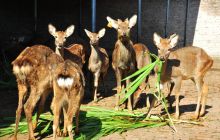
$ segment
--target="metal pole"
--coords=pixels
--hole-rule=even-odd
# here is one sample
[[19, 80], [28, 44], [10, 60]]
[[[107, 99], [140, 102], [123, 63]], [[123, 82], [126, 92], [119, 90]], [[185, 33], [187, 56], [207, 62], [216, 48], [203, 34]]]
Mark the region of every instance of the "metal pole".
[[186, 9], [185, 18], [184, 31], [184, 46], [186, 46], [187, 36], [187, 26], [188, 16], [189, 2], [190, 1], [186, 0]]
[[166, 15], [165, 28], [165, 37], [167, 37], [168, 24], [169, 20], [169, 16], [170, 4], [170, 0], [167, 0], [166, 11]]
[[38, 16], [37, 18], [38, 14], [37, 15], [38, 11], [37, 7], [38, 9], [37, 4], [37, 0], [34, 0], [34, 30], [36, 33], [37, 29], [37, 20]]
[[92, 32], [95, 32], [96, 30], [96, 0], [92, 0], [91, 8], [92, 10]]
[[138, 24], [137, 37], [137, 42], [141, 41], [140, 40], [141, 34], [141, 16], [142, 4], [142, 0], [138, 0]]

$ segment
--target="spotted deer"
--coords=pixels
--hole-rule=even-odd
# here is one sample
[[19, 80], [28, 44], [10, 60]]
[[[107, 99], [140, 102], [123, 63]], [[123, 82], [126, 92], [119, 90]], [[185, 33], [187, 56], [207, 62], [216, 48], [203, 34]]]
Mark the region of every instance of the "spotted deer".
[[[205, 114], [205, 110], [206, 100], [208, 92], [208, 86], [205, 84], [203, 79], [207, 71], [211, 68], [213, 64], [213, 60], [212, 59], [202, 48], [191, 46], [181, 48], [174, 50], [172, 50], [177, 44], [179, 36], [176, 34], [171, 35], [169, 38], [164, 38], [160, 37], [157, 33], [154, 33], [153, 37], [154, 43], [156, 46], [158, 50], [158, 57], [164, 62], [162, 66], [161, 77], [161, 84], [165, 84], [167, 82], [173, 82], [174, 84], [173, 88], [172, 88], [168, 94], [168, 100], [172, 90], [175, 94], [176, 111], [175, 118], [179, 118], [180, 114], [179, 109], [179, 93], [181, 86], [182, 79], [183, 80], [188, 80], [188, 79], [192, 80], [195, 84], [197, 88], [198, 92], [198, 97], [196, 109], [194, 116], [196, 119]], [[158, 68], [156, 68], [156, 71], [158, 71]], [[201, 108], [200, 110], [200, 106], [201, 104]]]
[[[105, 88], [104, 82], [104, 78], [107, 72], [109, 65], [109, 58], [107, 53], [105, 49], [100, 47], [99, 46], [99, 39], [103, 37], [105, 33], [105, 29], [103, 28], [97, 33], [93, 33], [85, 29], [85, 31], [87, 35], [90, 39], [91, 53], [89, 59], [88, 69], [93, 73], [94, 83], [94, 89], [93, 91], [94, 101], [96, 101], [98, 100], [97, 95], [97, 91], [99, 79], [100, 75], [102, 78], [102, 79], [104, 87]], [[106, 93], [106, 90], [105, 91]]]
[[54, 116], [53, 127], [53, 139], [56, 139], [57, 135], [57, 131], [59, 127], [59, 121], [61, 110], [62, 109], [63, 109], [64, 117], [64, 121], [63, 136], [66, 136], [68, 130], [69, 137], [71, 140], [73, 139], [72, 128], [73, 117], [75, 117], [76, 123], [75, 133], [79, 133], [79, 113], [82, 97], [83, 99], [84, 93], [85, 82], [83, 73], [80, 67], [75, 63], [69, 60], [65, 60], [65, 62], [59, 64], [55, 70], [53, 79], [53, 83], [54, 95], [53, 100], [51, 106]]
[[[19, 100], [18, 101], [18, 106], [16, 112], [15, 130], [14, 134], [13, 139], [17, 139], [17, 135], [18, 127], [24, 102], [25, 101], [24, 109], [28, 125], [29, 139], [35, 139], [33, 129], [34, 131], [34, 127], [32, 123], [32, 114], [37, 102], [41, 98], [37, 115], [37, 120], [38, 120], [39, 116], [43, 109], [44, 105], [46, 99], [48, 94], [52, 91], [52, 86], [53, 72], [59, 63], [63, 62], [63, 59], [52, 51], [51, 49], [45, 46], [41, 45], [35, 45], [31, 47], [28, 47], [20, 53], [18, 57], [12, 62], [13, 68], [13, 72], [17, 79], [18, 93]], [[24, 98], [28, 95], [26, 103]], [[37, 122], [37, 121], [36, 121], [35, 126]]]
[[[125, 19], [123, 22], [121, 19], [115, 20], [109, 17], [107, 17], [108, 25], [112, 26], [113, 28], [117, 30], [118, 37], [116, 42], [115, 45], [112, 56], [112, 66], [115, 72], [117, 83], [117, 87], [116, 104], [115, 109], [118, 110], [119, 108], [119, 102], [120, 98], [119, 94], [121, 91], [122, 87], [121, 80], [129, 75], [133, 72], [135, 71], [135, 64], [136, 66], [135, 57], [135, 52], [133, 46], [133, 44], [130, 38], [130, 31], [132, 27], [136, 24], [137, 16], [135, 15], [128, 20], [129, 19]], [[131, 97], [129, 97], [128, 100], [128, 109], [132, 111]], [[127, 86], [130, 82], [130, 80], [126, 80], [126, 84]]]
[[55, 50], [56, 54], [57, 54], [63, 57], [65, 59], [63, 60], [70, 59], [72, 61], [76, 63], [82, 68], [84, 63], [85, 63], [85, 51], [84, 47], [80, 44], [72, 44], [67, 47], [68, 48], [64, 47], [67, 38], [73, 34], [74, 30], [74, 25], [69, 26], [65, 31], [57, 31], [55, 27], [51, 24], [49, 24], [48, 27], [49, 32], [55, 39]]
[[[146, 45], [145, 45], [141, 43], [136, 43], [138, 44], [134, 44], [133, 47], [135, 51], [136, 57], [136, 62], [137, 68], [138, 70], [151, 63], [151, 59], [149, 54], [149, 50]], [[146, 91], [148, 79], [148, 77], [146, 77], [141, 84], [135, 93], [134, 92], [133, 99], [134, 104], [133, 102], [133, 104], [134, 108], [136, 104], [140, 98], [140, 96], [144, 91], [145, 93], [148, 91]], [[147, 98], [147, 106], [149, 103], [149, 98]]]

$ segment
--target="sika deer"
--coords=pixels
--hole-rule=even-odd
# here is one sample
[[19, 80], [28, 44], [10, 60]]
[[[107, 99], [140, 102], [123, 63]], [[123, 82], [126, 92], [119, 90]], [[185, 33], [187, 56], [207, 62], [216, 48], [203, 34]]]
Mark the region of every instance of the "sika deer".
[[74, 25], [69, 26], [66, 30], [67, 31], [56, 31], [56, 28], [51, 24], [49, 24], [48, 27], [49, 32], [55, 39], [55, 44], [56, 48], [55, 50], [56, 54], [57, 54], [63, 57], [65, 59], [63, 60], [69, 59], [74, 62], [77, 63], [82, 69], [84, 62], [85, 64], [85, 51], [84, 47], [80, 44], [72, 44], [67, 48], [64, 47], [65, 41], [66, 43], [66, 38], [67, 38], [73, 34], [74, 30]]
[[[101, 75], [103, 82], [104, 85], [104, 80], [103, 80], [107, 72], [109, 65], [109, 58], [107, 53], [105, 49], [99, 47], [99, 39], [103, 37], [105, 33], [105, 29], [103, 28], [97, 33], [93, 33], [85, 29], [85, 31], [87, 35], [90, 39], [91, 53], [89, 60], [88, 69], [93, 73], [94, 81], [94, 92], [93, 90], [94, 100], [96, 103], [97, 99], [97, 91], [99, 79], [100, 75]], [[105, 84], [104, 87], [105, 89]]]
[[24, 102], [24, 98], [27, 94], [28, 90], [30, 93], [24, 106], [24, 109], [27, 120], [28, 125], [29, 139], [35, 139], [34, 136], [33, 128], [32, 123], [32, 113], [34, 108], [36, 104], [40, 98], [41, 96], [41, 101], [39, 107], [37, 118], [38, 120], [40, 113], [41, 113], [43, 109], [44, 103], [48, 94], [49, 94], [52, 89], [52, 76], [53, 72], [57, 65], [61, 62], [63, 62], [63, 59], [52, 51], [51, 49], [45, 46], [41, 45], [34, 45], [36, 46], [28, 47], [22, 51], [20, 55], [12, 62], [13, 68], [13, 72], [15, 75], [17, 80], [18, 90], [19, 101], [18, 102], [18, 107], [16, 113], [16, 122], [15, 131], [13, 139], [17, 139], [17, 135], [18, 127]]
[[75, 132], [78, 133], [79, 131], [78, 124], [79, 126], [79, 111], [81, 103], [81, 101], [84, 95], [84, 91], [85, 83], [84, 76], [82, 72], [80, 67], [75, 63], [69, 60], [65, 60], [65, 62], [59, 64], [54, 73], [53, 83], [54, 93], [54, 97], [51, 106], [54, 115], [53, 130], [53, 139], [56, 139], [57, 133], [56, 135], [57, 129], [58, 127], [59, 129], [59, 120], [61, 109], [62, 108], [63, 108], [64, 118], [64, 126], [63, 135], [66, 136], [68, 130], [69, 137], [71, 140], [73, 139], [72, 128], [72, 123], [74, 115], [76, 118], [76, 127]]
[[[136, 56], [137, 69], [140, 69], [147, 65], [151, 63], [151, 59], [149, 53], [149, 51], [146, 45], [139, 43], [135, 44], [134, 44], [133, 48], [134, 48]], [[133, 97], [134, 97], [133, 101], [134, 101], [133, 105], [135, 108], [135, 106], [139, 99], [141, 94], [143, 93], [141, 92], [146, 92], [146, 88], [148, 80], [148, 77], [145, 78], [137, 90], [134, 94]], [[148, 102], [147, 104], [149, 104]]]
[[[160, 59], [164, 61], [162, 68], [161, 79], [161, 83], [164, 84], [167, 82], [172, 82], [174, 83], [173, 92], [175, 93], [176, 103], [176, 112], [175, 117], [179, 118], [180, 113], [179, 112], [179, 93], [181, 86], [181, 84], [182, 80], [186, 80], [191, 79], [195, 84], [197, 88], [199, 95], [198, 93], [198, 98], [197, 105], [195, 113], [195, 118], [199, 118], [199, 116], [201, 116], [205, 114], [205, 108], [206, 100], [208, 92], [208, 86], [204, 83], [203, 79], [207, 71], [212, 67], [213, 63], [213, 61], [211, 57], [201, 48], [196, 47], [192, 46], [182, 48], [172, 51], [171, 49], [175, 47], [178, 41], [179, 36], [175, 34], [171, 35], [170, 38], [162, 38], [156, 33], [154, 33], [153, 38], [154, 42], [158, 49], [158, 55]], [[201, 111], [200, 108], [200, 104], [202, 104]], [[171, 92], [171, 90], [168, 96], [169, 97]]]
[[[131, 74], [135, 69], [135, 52], [133, 46], [133, 44], [130, 38], [130, 31], [132, 27], [136, 24], [137, 16], [135, 15], [128, 19], [130, 20], [126, 19], [123, 21], [119, 19], [116, 21], [109, 17], [107, 17], [107, 19], [110, 25], [117, 30], [118, 38], [115, 44], [115, 47], [112, 56], [112, 66], [115, 72], [116, 77], [117, 81], [117, 90], [116, 105], [115, 109], [118, 110], [119, 108], [119, 102], [120, 98], [119, 93], [120, 93], [122, 88], [121, 85], [121, 80]], [[128, 101], [128, 109], [131, 110], [132, 110], [131, 98], [129, 98]], [[126, 80], [126, 85], [127, 85], [131, 82], [128, 80]]]

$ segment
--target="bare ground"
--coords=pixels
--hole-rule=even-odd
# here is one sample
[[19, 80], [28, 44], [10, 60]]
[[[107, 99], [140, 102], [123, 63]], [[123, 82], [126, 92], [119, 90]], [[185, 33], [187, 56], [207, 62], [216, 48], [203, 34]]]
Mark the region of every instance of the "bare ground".
[[[201, 126], [189, 124], [175, 124], [177, 130], [176, 134], [169, 126], [167, 126], [156, 128], [142, 128], [128, 131], [121, 134], [117, 133], [111, 134], [100, 139], [105, 140], [143, 140], [147, 139], [148, 140], [161, 139], [174, 140], [178, 139], [189, 140], [193, 140], [197, 139], [202, 140], [220, 140], [220, 59], [215, 59], [214, 64], [212, 68], [206, 75], [205, 79], [205, 83], [207, 83], [209, 87], [209, 92], [207, 102], [206, 111], [206, 115], [199, 120], [203, 125]], [[180, 109], [181, 115], [180, 119], [187, 120], [192, 119], [192, 117], [196, 107], [197, 97], [198, 94], [195, 85], [190, 81], [183, 81], [181, 91]], [[11, 91], [1, 91], [0, 96], [1, 94], [0, 103], [0, 118], [4, 116], [14, 116], [17, 104], [17, 94], [15, 90]], [[110, 108], [114, 109], [115, 100], [115, 96], [110, 96], [102, 99], [96, 104], [92, 102], [86, 103], [88, 105], [92, 105]], [[109, 92], [111, 92], [110, 88], [111, 90], [115, 86], [115, 82], [111, 70], [110, 73], [106, 80], [106, 85]], [[28, 139], [27, 134], [18, 134], [18, 140]], [[156, 107], [153, 112], [153, 113], [157, 114], [161, 112], [161, 106]], [[2, 140], [8, 139], [10, 137], [6, 136], [0, 138]], [[51, 135], [43, 139], [52, 139]], [[172, 107], [175, 107], [174, 103]], [[145, 110], [143, 108], [139, 110]]]

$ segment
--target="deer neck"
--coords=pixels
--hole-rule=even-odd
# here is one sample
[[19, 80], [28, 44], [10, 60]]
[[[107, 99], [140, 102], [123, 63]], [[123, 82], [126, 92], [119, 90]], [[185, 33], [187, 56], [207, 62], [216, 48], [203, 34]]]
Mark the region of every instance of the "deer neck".
[[55, 52], [57, 54], [62, 57], [64, 57], [64, 46], [60, 46], [56, 45]]
[[94, 61], [98, 61], [100, 58], [100, 53], [98, 45], [91, 45], [91, 52], [90, 59], [92, 59]]

